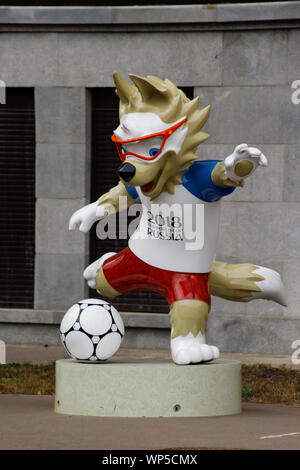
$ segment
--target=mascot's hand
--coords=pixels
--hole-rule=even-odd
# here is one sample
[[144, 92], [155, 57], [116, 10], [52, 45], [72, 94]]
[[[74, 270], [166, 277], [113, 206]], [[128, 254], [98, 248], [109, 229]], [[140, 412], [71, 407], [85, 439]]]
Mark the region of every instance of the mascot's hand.
[[90, 204], [80, 209], [73, 214], [70, 219], [69, 224], [69, 231], [75, 231], [79, 227], [80, 232], [88, 232], [94, 223], [99, 220], [105, 217], [109, 213], [103, 206], [99, 206], [97, 201]]
[[232, 154], [225, 158], [224, 163], [226, 173], [230, 180], [237, 182], [241, 182], [245, 178], [252, 174], [258, 166], [267, 166], [268, 162], [264, 154], [258, 149], [254, 147], [250, 147], [246, 144], [241, 144], [234, 148], [234, 152]]

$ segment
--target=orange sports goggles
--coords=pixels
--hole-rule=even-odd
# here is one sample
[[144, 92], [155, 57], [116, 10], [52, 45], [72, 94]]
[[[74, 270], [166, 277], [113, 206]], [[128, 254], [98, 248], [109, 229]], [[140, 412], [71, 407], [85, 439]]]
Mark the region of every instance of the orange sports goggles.
[[[157, 158], [161, 153], [165, 144], [167, 139], [181, 126], [188, 120], [185, 117], [183, 120], [163, 131], [157, 133], [151, 134], [137, 138], [125, 140], [118, 139], [113, 133], [111, 139], [115, 144], [120, 158], [123, 162], [128, 155], [134, 156], [147, 161], [151, 161]], [[135, 153], [126, 150], [123, 146], [123, 144], [137, 142], [149, 139], [156, 137], [163, 137], [161, 145], [159, 149], [155, 148], [151, 149], [153, 154], [149, 156], [145, 156]]]

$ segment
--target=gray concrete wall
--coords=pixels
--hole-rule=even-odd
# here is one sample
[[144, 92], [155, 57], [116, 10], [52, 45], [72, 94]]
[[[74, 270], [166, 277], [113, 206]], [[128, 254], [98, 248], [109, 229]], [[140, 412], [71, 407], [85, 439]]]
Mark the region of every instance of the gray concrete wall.
[[[259, 352], [289, 354], [294, 339], [300, 339], [299, 279], [300, 273], [300, 156], [299, 151], [300, 131], [300, 105], [292, 104], [292, 81], [300, 80], [299, 13], [300, 1], [273, 4], [222, 6], [210, 10], [202, 6], [135, 9], [84, 10], [81, 25], [75, 8], [66, 16], [39, 9], [28, 10], [0, 9], [0, 46], [1, 79], [9, 86], [35, 86], [37, 149], [37, 194], [35, 310], [49, 319], [49, 310], [62, 311], [87, 293], [81, 274], [87, 262], [87, 237], [80, 233], [70, 233], [67, 229], [69, 215], [88, 201], [90, 165], [90, 98], [87, 87], [113, 86], [112, 73], [115, 69], [125, 76], [129, 73], [152, 74], [169, 78], [180, 86], [194, 86], [201, 105], [212, 104], [212, 112], [205, 130], [211, 134], [210, 139], [199, 148], [199, 157], [224, 159], [241, 141], [261, 148], [269, 160], [269, 167], [257, 171], [247, 182], [245, 188], [237, 190], [223, 202], [218, 259], [233, 262], [254, 262], [280, 271], [287, 289], [289, 307], [284, 308], [272, 302], [256, 300], [248, 305], [213, 299], [209, 338], [227, 352]], [[167, 343], [166, 318], [156, 316], [158, 329], [128, 323], [128, 345], [165, 347]], [[21, 337], [16, 332], [20, 324], [7, 321], [7, 315], [0, 312], [7, 341], [19, 342]], [[24, 321], [28, 327], [26, 341], [36, 341], [36, 334], [24, 316]], [[51, 327], [44, 326], [45, 342], [49, 341], [46, 331]], [[35, 328], [44, 323], [38, 320]], [[44, 342], [41, 331], [38, 337]]]
[[39, 309], [46, 309], [65, 308], [73, 303], [74, 299], [83, 298], [88, 292], [82, 276], [82, 272], [88, 261], [88, 238], [77, 232], [68, 232], [68, 221], [72, 213], [87, 203], [90, 190], [90, 117], [91, 113], [89, 92], [83, 87], [35, 87], [36, 136], [36, 230], [35, 283], [34, 308]]

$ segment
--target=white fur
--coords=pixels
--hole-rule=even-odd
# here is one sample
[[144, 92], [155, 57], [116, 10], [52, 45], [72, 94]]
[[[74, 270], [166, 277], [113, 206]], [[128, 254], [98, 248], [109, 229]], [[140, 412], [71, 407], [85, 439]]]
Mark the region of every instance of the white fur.
[[284, 306], [287, 306], [287, 301], [286, 296], [280, 274], [274, 270], [265, 267], [259, 266], [254, 272], [264, 277], [266, 279], [259, 281], [257, 281], [256, 284], [261, 290], [260, 292], [252, 292], [252, 299], [263, 299], [272, 300]]
[[[182, 365], [186, 365], [192, 363], [198, 363], [203, 362], [210, 361], [219, 357], [219, 352], [218, 347], [206, 344], [205, 340], [205, 336], [199, 332], [195, 338], [191, 332], [184, 336], [179, 336], [175, 338], [171, 339], [171, 353], [173, 361], [177, 364]], [[170, 335], [172, 336], [173, 329]]]

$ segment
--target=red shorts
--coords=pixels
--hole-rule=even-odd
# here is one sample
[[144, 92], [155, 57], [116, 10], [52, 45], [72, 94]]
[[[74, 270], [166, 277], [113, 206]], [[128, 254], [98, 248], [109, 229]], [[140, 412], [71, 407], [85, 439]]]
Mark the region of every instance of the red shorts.
[[102, 266], [105, 277], [108, 282], [114, 289], [123, 294], [138, 290], [148, 290], [160, 293], [167, 298], [170, 306], [175, 301], [185, 299], [193, 299], [203, 301], [210, 305], [209, 282], [209, 273], [182, 273], [165, 270], [149, 265], [140, 259], [127, 247], [119, 253], [107, 259]]

